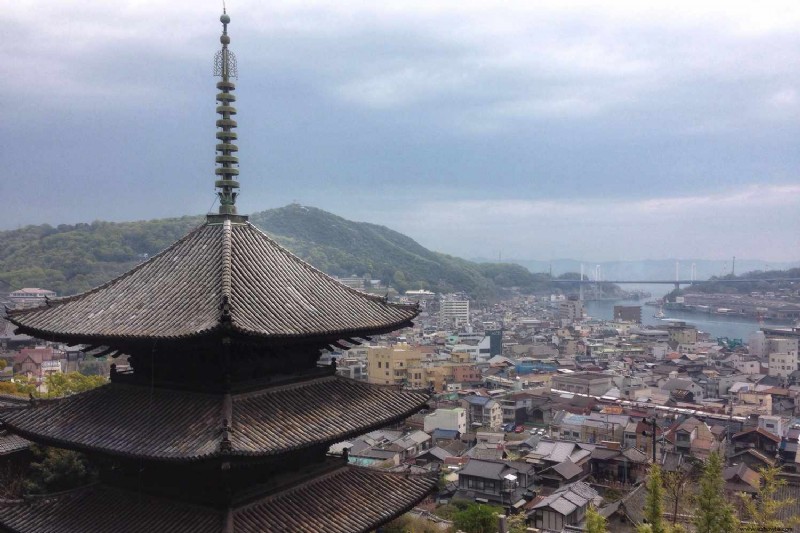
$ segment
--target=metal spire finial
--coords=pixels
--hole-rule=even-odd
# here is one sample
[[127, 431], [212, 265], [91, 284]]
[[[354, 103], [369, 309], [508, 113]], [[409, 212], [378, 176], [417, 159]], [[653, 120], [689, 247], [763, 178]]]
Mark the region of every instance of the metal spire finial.
[[235, 55], [228, 48], [230, 41], [227, 31], [227, 26], [230, 22], [230, 18], [226, 11], [225, 4], [223, 0], [223, 13], [220, 18], [223, 28], [220, 38], [221, 48], [215, 55], [214, 64], [214, 75], [223, 78], [217, 84], [217, 89], [221, 91], [216, 98], [218, 105], [215, 111], [222, 117], [215, 122], [219, 129], [216, 134], [219, 143], [216, 146], [216, 159], [217, 167], [214, 173], [219, 177], [215, 182], [220, 202], [219, 215], [237, 215], [235, 203], [239, 188], [238, 175], [238, 158], [233, 154], [239, 151], [235, 143], [238, 135], [233, 131], [238, 125], [231, 117], [236, 114], [236, 110], [232, 105], [236, 98], [232, 93], [236, 85], [230, 80], [238, 77], [237, 65]]

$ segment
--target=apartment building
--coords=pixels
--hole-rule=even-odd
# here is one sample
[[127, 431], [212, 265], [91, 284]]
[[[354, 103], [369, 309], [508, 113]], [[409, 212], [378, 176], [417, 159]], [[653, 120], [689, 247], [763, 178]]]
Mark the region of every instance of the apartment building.
[[388, 347], [370, 347], [367, 351], [368, 382], [376, 384], [396, 385], [407, 386], [413, 388], [423, 388], [414, 386], [410, 381], [414, 380], [421, 385], [423, 378], [421, 370], [416, 370], [420, 375], [417, 381], [414, 376], [408, 374], [411, 368], [420, 368], [422, 359], [426, 356], [420, 351], [416, 350], [404, 343]]
[[443, 295], [440, 300], [439, 319], [440, 327], [455, 327], [469, 323], [469, 315], [470, 311], [469, 300], [465, 297], [458, 295]]

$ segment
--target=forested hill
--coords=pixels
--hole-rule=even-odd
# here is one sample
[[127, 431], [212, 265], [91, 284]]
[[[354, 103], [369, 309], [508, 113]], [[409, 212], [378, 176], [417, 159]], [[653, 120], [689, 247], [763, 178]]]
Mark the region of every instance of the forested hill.
[[[737, 276], [731, 275], [719, 277], [711, 277], [708, 281], [687, 287], [684, 293], [716, 293], [739, 294], [749, 294], [753, 292], [772, 292], [783, 289], [792, 289], [796, 290], [797, 282], [787, 281], [760, 281], [764, 280], [800, 279], [800, 268], [792, 268], [787, 270], [751, 271]], [[750, 282], [729, 283], [719, 282], [721, 280], [731, 280], [729, 279], [754, 280]]]
[[[507, 287], [518, 287], [529, 290], [544, 288], [549, 276], [531, 273], [523, 267], [513, 264], [475, 263], [428, 250], [410, 238], [383, 226], [350, 221], [319, 209], [294, 204], [281, 208], [254, 213], [249, 220], [296, 254], [327, 273], [338, 276], [358, 275], [386, 281], [399, 290], [422, 288], [440, 292], [463, 291], [477, 298], [491, 298]], [[113, 278], [150, 256], [164, 249], [203, 221], [203, 216], [122, 223], [94, 222], [89, 224], [28, 226], [17, 230], [0, 232], [0, 281], [0, 290], [28, 287], [40, 287], [54, 290], [60, 295], [69, 295], [89, 289]]]

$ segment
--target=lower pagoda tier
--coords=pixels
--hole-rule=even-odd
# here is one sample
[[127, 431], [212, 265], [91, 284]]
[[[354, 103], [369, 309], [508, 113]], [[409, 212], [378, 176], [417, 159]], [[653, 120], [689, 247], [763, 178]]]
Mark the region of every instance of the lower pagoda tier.
[[248, 392], [228, 394], [206, 393], [112, 382], [96, 389], [57, 400], [38, 400], [32, 408], [0, 414], [2, 421], [9, 430], [37, 443], [116, 457], [169, 462], [277, 458], [285, 453], [329, 445], [405, 419], [425, 405], [430, 396], [425, 392], [400, 390], [390, 386], [373, 385], [332, 375], [328, 375]]
[[53, 495], [36, 497], [17, 501], [0, 501], [0, 531], [18, 533], [139, 533], [143, 532], [198, 533], [353, 533], [368, 532], [410, 510], [435, 489], [436, 477], [390, 473], [366, 468], [343, 465], [327, 473], [282, 491], [258, 498], [234, 508], [221, 510], [103, 484], [97, 484]]

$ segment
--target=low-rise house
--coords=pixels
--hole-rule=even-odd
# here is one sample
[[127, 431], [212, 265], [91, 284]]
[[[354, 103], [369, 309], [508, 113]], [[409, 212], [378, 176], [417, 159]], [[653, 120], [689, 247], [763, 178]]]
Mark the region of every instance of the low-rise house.
[[567, 441], [547, 439], [540, 438], [536, 444], [535, 448], [531, 449], [525, 457], [525, 461], [532, 464], [537, 465], [539, 470], [567, 460], [569, 460], [576, 464], [582, 465], [590, 458], [593, 445], [584, 444]]
[[590, 462], [590, 470], [594, 478], [601, 482], [611, 482], [626, 485], [636, 484], [645, 478], [650, 461], [649, 456], [639, 449], [633, 448], [619, 449], [597, 446], [591, 453]]
[[768, 387], [764, 390], [743, 390], [737, 393], [737, 397], [736, 401], [732, 407], [732, 413], [736, 416], [765, 415], [772, 415], [772, 395], [766, 390], [772, 387]]
[[574, 372], [572, 373], [560, 374], [552, 377], [551, 382], [551, 388], [564, 391], [584, 394], [588, 394], [592, 396], [602, 396], [613, 386], [612, 375], [593, 372]]
[[694, 417], [690, 417], [679, 425], [668, 430], [665, 434], [665, 440], [671, 444], [676, 452], [687, 454], [700, 459], [707, 459], [712, 452], [720, 450], [720, 443], [714, 436], [707, 424]]
[[741, 463], [746, 465], [752, 470], [757, 471], [761, 468], [776, 466], [777, 462], [774, 456], [771, 457], [753, 448], [748, 448], [735, 453], [729, 457], [729, 461], [733, 464]]
[[559, 488], [574, 482], [582, 480], [587, 474], [585, 470], [568, 459], [555, 464], [537, 472], [537, 477], [542, 486], [546, 487]]
[[625, 428], [630, 421], [630, 417], [623, 415], [595, 413], [591, 413], [584, 421], [584, 429], [583, 440], [590, 443], [599, 443], [605, 441], [622, 442]]
[[563, 531], [568, 526], [577, 526], [583, 522], [588, 508], [590, 504], [598, 505], [602, 500], [594, 489], [586, 483], [580, 481], [566, 486], [537, 502], [528, 514], [528, 523], [534, 527], [544, 531]]
[[[35, 348], [23, 348], [14, 358], [14, 368], [16, 373], [32, 377], [42, 377], [42, 366], [44, 362], [58, 361], [59, 357], [59, 353], [49, 347], [37, 347]], [[51, 372], [53, 367], [50, 367]]]
[[496, 430], [500, 428], [502, 424], [502, 409], [499, 403], [490, 397], [471, 395], [462, 398], [461, 405], [466, 411], [468, 424], [473, 427], [487, 427], [492, 430]]
[[414, 431], [393, 441], [387, 446], [384, 449], [397, 451], [400, 455], [401, 461], [403, 461], [416, 456], [423, 451], [427, 450], [430, 446], [431, 440], [431, 436], [422, 431]]
[[671, 397], [677, 401], [688, 402], [694, 402], [702, 400], [704, 396], [704, 388], [690, 379], [683, 379], [675, 378], [666, 380], [659, 388], [663, 391], [669, 393]]
[[448, 451], [439, 447], [432, 447], [421, 453], [415, 458], [415, 464], [423, 466], [428, 465], [441, 465], [445, 463], [447, 459], [454, 456]]
[[453, 441], [458, 441], [461, 435], [458, 431], [454, 430], [438, 429], [437, 427], [431, 434], [432, 444], [433, 446], [440, 445], [445, 446]]
[[735, 498], [738, 493], [744, 492], [753, 495], [757, 493], [761, 485], [761, 476], [745, 463], [741, 463], [724, 468], [722, 476], [725, 482], [725, 490], [731, 498]]
[[533, 469], [528, 464], [503, 461], [498, 461], [470, 459], [464, 468], [458, 472], [458, 490], [455, 495], [455, 499], [482, 500], [498, 503], [502, 505], [512, 505], [520, 500], [523, 496], [533, 485]]
[[553, 433], [558, 435], [561, 439], [580, 441], [584, 440], [584, 423], [588, 417], [584, 415], [563, 412], [554, 417], [551, 427]]
[[731, 438], [731, 442], [734, 452], [739, 452], [745, 449], [751, 448], [770, 456], [775, 456], [782, 438], [762, 428], [753, 428], [734, 434]]
[[645, 522], [644, 511], [647, 494], [646, 485], [643, 483], [628, 493], [619, 501], [600, 509], [600, 514], [606, 517], [607, 521], [607, 530], [616, 533], [632, 533], [636, 531], [636, 527]]

